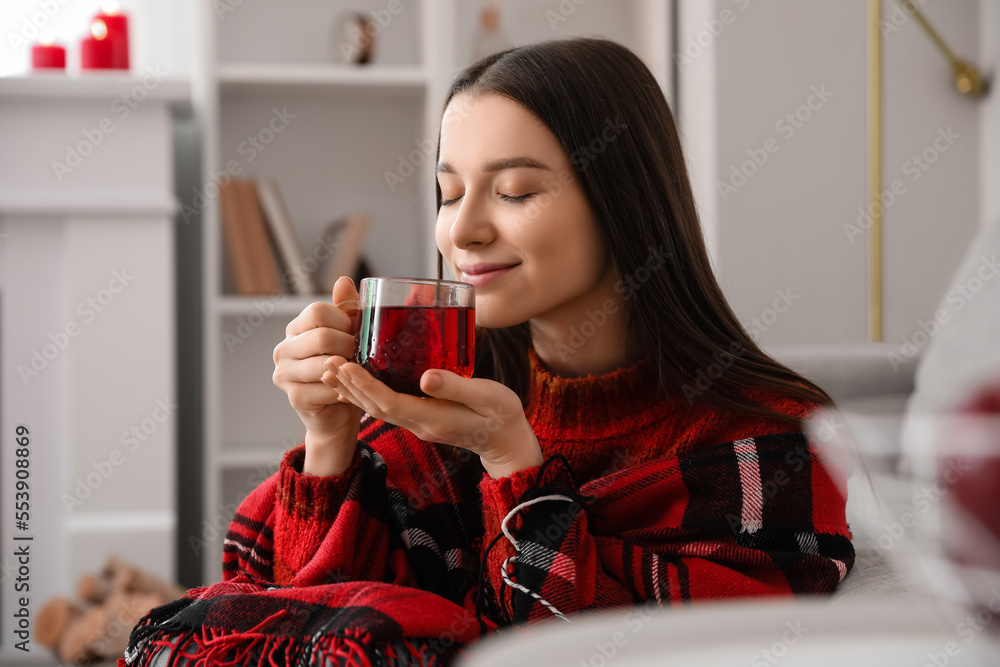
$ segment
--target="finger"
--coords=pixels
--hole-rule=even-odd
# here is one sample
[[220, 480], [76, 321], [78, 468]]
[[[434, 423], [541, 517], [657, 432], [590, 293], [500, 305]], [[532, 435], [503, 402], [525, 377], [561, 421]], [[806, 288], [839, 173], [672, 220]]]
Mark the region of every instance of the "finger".
[[353, 402], [374, 417], [408, 429], [424, 441], [437, 441], [449, 438], [452, 433], [467, 430], [467, 420], [475, 414], [464, 406], [445, 400], [418, 397], [396, 392], [374, 377], [357, 363], [338, 363], [339, 368], [338, 377], [341, 384], [341, 391], [349, 392]]
[[279, 386], [292, 382], [303, 383], [310, 383], [323, 382], [322, 378], [328, 371], [325, 361], [330, 357], [319, 355], [305, 360], [285, 361], [275, 367], [273, 374], [274, 383]]
[[382, 418], [380, 413], [372, 404], [357, 388], [353, 386], [347, 375], [339, 370], [333, 371], [334, 380], [337, 384], [337, 389], [341, 402], [350, 403], [363, 410], [369, 414], [377, 418]]
[[354, 404], [350, 398], [353, 398], [348, 390], [341, 383], [334, 372], [325, 369], [320, 379], [323, 384], [333, 389], [337, 392], [337, 401], [343, 403]]
[[333, 303], [345, 313], [350, 319], [351, 325], [349, 331], [354, 335], [357, 325], [357, 317], [359, 310], [359, 294], [351, 278], [347, 276], [341, 276], [335, 284], [332, 293]]
[[310, 304], [293, 320], [286, 326], [286, 336], [294, 336], [318, 327], [327, 327], [344, 331], [352, 331], [351, 317], [332, 303], [315, 302]]
[[[349, 362], [339, 357], [333, 357], [330, 363], [336, 368], [336, 374], [342, 388], [342, 392], [349, 396], [353, 402], [374, 417], [399, 425], [397, 420], [393, 419], [395, 413], [392, 408], [394, 396], [398, 394], [376, 379], [358, 365]], [[373, 390], [376, 396], [372, 395]]]
[[322, 355], [338, 355], [348, 357], [353, 356], [355, 341], [354, 336], [347, 332], [326, 327], [319, 327], [282, 341], [277, 359], [303, 360]]
[[325, 358], [324, 365], [325, 370], [332, 372], [335, 377], [339, 370], [340, 366], [347, 362], [351, 355], [340, 355], [334, 354]]
[[308, 414], [317, 412], [329, 405], [336, 404], [341, 396], [338, 390], [321, 383], [291, 383], [286, 390], [291, 406], [297, 411]]
[[335, 283], [332, 292], [332, 304], [338, 304], [350, 300], [356, 300], [360, 297], [352, 279], [347, 276], [341, 276]]
[[429, 396], [463, 404], [478, 414], [487, 417], [492, 416], [498, 405], [507, 402], [503, 393], [503, 385], [479, 378], [466, 378], [449, 371], [441, 369], [429, 369], [422, 374], [420, 381], [420, 389]]

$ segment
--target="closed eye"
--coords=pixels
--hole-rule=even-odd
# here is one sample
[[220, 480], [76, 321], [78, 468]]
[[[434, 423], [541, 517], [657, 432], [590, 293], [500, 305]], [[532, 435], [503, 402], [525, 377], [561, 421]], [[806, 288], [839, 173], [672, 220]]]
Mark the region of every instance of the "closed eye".
[[513, 203], [521, 203], [525, 201], [533, 195], [533, 193], [528, 193], [526, 194], [517, 196], [502, 194], [499, 195], [499, 199]]
[[[532, 197], [534, 193], [529, 193], [522, 195], [509, 195], [500, 193], [498, 196], [501, 200], [513, 203], [521, 203]], [[458, 201], [462, 197], [457, 197], [450, 199], [442, 199], [439, 206], [443, 207], [448, 206]]]

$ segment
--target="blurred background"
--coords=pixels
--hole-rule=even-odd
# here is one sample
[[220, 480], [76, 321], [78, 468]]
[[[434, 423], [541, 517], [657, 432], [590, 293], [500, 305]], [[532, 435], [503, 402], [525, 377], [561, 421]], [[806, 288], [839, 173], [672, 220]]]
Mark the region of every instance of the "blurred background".
[[[17, 569], [13, 537], [32, 535], [32, 600], [71, 592], [80, 575], [97, 570], [114, 553], [187, 588], [220, 579], [223, 536], [239, 500], [276, 470], [282, 451], [299, 443], [304, 431], [282, 392], [271, 384], [272, 352], [289, 320], [324, 293], [330, 275], [435, 275], [433, 162], [443, 97], [454, 74], [482, 55], [513, 45], [596, 34], [626, 44], [645, 60], [662, 87], [678, 122], [716, 276], [740, 319], [771, 353], [815, 380], [857, 413], [862, 445], [889, 470], [928, 471], [901, 441], [920, 366], [936, 344], [977, 327], [957, 321], [997, 300], [995, 246], [974, 246], [1000, 219], [1000, 106], [973, 73], [989, 79], [999, 62], [1000, 5], [990, 0], [596, 0], [121, 0], [3, 0], [0, 21], [0, 466], [2, 565], [0, 656], [12, 656]], [[951, 386], [966, 388], [933, 404], [957, 403], [1000, 365], [953, 341], [964, 362], [942, 359], [943, 372], [967, 369]], [[22, 528], [15, 513], [16, 429], [30, 436], [30, 522]]]

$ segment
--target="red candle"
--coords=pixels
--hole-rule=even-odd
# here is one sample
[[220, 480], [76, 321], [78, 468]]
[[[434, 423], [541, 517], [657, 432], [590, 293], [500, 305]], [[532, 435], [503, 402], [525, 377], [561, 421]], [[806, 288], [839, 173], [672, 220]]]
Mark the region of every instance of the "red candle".
[[128, 20], [126, 15], [122, 13], [117, 2], [111, 1], [102, 4], [102, 11], [95, 16], [95, 20], [103, 20], [107, 30], [107, 39], [112, 43], [112, 69], [130, 69], [129, 55]]
[[50, 43], [40, 43], [32, 46], [31, 52], [32, 70], [49, 69], [58, 69], [65, 70], [66, 66], [66, 51], [64, 47], [59, 45], [54, 45]]
[[96, 19], [92, 22], [91, 29], [92, 37], [84, 38], [81, 42], [81, 69], [85, 70], [92, 69], [110, 69], [114, 67], [114, 55], [112, 42], [108, 37], [107, 27], [103, 20]]

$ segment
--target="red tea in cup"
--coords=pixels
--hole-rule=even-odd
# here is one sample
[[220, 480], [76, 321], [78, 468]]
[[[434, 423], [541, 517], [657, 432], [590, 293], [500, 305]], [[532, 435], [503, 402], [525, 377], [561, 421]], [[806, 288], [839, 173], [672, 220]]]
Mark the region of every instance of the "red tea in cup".
[[355, 361], [375, 377], [397, 392], [425, 396], [418, 386], [424, 370], [434, 368], [444, 369], [471, 378], [474, 369], [475, 351], [475, 332], [474, 287], [468, 284], [450, 281], [392, 278], [366, 278], [361, 283], [355, 354]]

